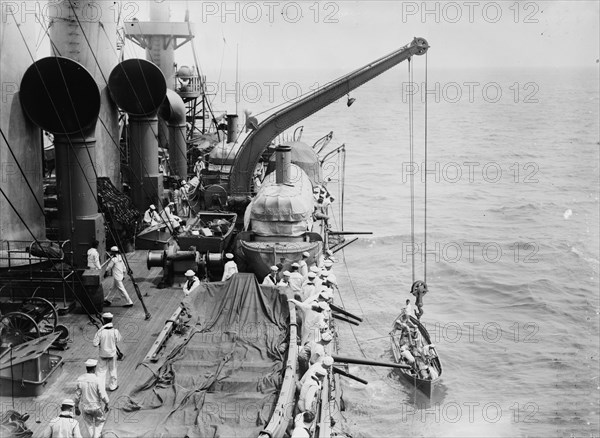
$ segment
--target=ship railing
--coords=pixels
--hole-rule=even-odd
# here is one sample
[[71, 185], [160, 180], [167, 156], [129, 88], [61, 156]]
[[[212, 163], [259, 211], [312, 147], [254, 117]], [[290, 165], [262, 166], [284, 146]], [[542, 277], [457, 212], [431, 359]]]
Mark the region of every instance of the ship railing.
[[[182, 99], [194, 99], [199, 97], [202, 93], [203, 89], [202, 85], [204, 80], [198, 76], [186, 76], [185, 78], [181, 77], [175, 77], [172, 84], [175, 91], [179, 94]], [[188, 81], [185, 84], [181, 83], [182, 78]]]
[[293, 414], [296, 403], [295, 399], [297, 375], [298, 353], [297, 343], [298, 335], [297, 330], [296, 311], [295, 307], [292, 303], [288, 303], [290, 319], [289, 327], [288, 352], [284, 377], [275, 407], [268, 424], [259, 434], [259, 438], [271, 438], [284, 436], [287, 428], [290, 422], [293, 418]]
[[[10, 276], [10, 272], [18, 268], [21, 272], [26, 265], [30, 278], [33, 278], [33, 273], [52, 272], [57, 272], [64, 278], [72, 273], [72, 263], [73, 253], [70, 240], [60, 241], [52, 241], [48, 240], [40, 241], [6, 240], [0, 242], [0, 269], [5, 270], [3, 274], [3, 278]], [[51, 262], [49, 266], [42, 262]], [[58, 251], [50, 249], [58, 247]], [[39, 255], [33, 255], [36, 251]], [[35, 279], [41, 279], [38, 275]]]

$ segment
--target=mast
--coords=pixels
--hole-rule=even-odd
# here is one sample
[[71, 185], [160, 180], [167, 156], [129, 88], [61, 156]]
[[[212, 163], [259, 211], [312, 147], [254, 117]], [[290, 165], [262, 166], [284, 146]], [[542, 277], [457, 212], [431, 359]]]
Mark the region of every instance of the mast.
[[[168, 1], [161, 2], [153, 1], [150, 5], [150, 21], [128, 21], [124, 23], [125, 36], [146, 50], [146, 59], [156, 65], [163, 74], [166, 81], [167, 90], [175, 90], [176, 84], [174, 54], [176, 49], [194, 38], [189, 22], [170, 22], [170, 9]], [[161, 117], [159, 121], [157, 134], [160, 148], [168, 148], [173, 172], [182, 177], [187, 177], [187, 150], [185, 126], [185, 120], [166, 120]], [[174, 107], [174, 111], [166, 111], [162, 113], [179, 115], [179, 109], [183, 104], [183, 100], [175, 93], [168, 93], [169, 104]]]

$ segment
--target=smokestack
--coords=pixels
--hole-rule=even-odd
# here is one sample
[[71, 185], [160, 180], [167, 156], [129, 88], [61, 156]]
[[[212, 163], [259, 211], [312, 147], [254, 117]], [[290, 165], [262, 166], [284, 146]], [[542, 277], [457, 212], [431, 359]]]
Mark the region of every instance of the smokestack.
[[158, 158], [158, 142], [157, 137], [158, 123], [157, 112], [166, 95], [166, 84], [164, 76], [158, 67], [151, 62], [141, 59], [130, 59], [122, 62], [116, 66], [110, 74], [108, 87], [113, 98], [119, 107], [129, 114], [129, 121], [130, 167], [133, 175], [132, 186], [132, 201], [138, 210], [143, 211], [147, 209], [150, 204], [157, 204], [163, 193], [163, 175], [159, 173]]
[[227, 141], [228, 143], [232, 143], [236, 141], [238, 133], [238, 115], [236, 114], [230, 114], [232, 115], [227, 115]]
[[21, 102], [24, 111], [32, 121], [43, 129], [54, 134], [59, 216], [59, 240], [71, 240], [74, 257], [74, 266], [81, 268], [87, 267], [87, 250], [91, 238], [103, 242], [105, 235], [103, 217], [99, 214], [96, 201], [95, 152], [95, 139], [94, 134], [100, 107], [100, 91], [94, 79], [84, 66], [68, 58], [58, 57], [46, 57], [31, 65], [24, 75], [20, 86]]
[[276, 148], [276, 184], [292, 184], [290, 172], [291, 172], [291, 146], [281, 145]]
[[176, 175], [187, 179], [187, 153], [186, 130], [186, 110], [185, 105], [181, 97], [174, 91], [167, 89], [166, 97], [161, 106], [159, 112], [160, 117], [166, 121], [168, 128], [170, 165]]

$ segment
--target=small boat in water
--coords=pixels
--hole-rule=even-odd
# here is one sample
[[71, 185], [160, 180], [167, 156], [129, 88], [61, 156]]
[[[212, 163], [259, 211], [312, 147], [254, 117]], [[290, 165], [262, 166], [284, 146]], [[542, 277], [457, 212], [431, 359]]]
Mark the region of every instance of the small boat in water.
[[394, 322], [390, 335], [392, 349], [396, 363], [412, 366], [405, 369], [398, 369], [403, 377], [431, 399], [436, 383], [440, 380], [442, 373], [442, 365], [434, 345], [426, 329], [417, 318], [407, 315], [404, 310]]

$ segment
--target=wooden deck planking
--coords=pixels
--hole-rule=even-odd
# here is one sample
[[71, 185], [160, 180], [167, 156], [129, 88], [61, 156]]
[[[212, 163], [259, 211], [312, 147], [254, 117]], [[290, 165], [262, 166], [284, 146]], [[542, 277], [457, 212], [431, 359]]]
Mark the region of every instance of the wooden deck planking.
[[[177, 281], [172, 288], [156, 289], [162, 275], [162, 268], [152, 268], [149, 272], [146, 266], [146, 251], [138, 251], [126, 255], [144, 301], [151, 316], [151, 320], [145, 320], [145, 314], [131, 282], [128, 278], [123, 283], [135, 305], [130, 308], [120, 307], [121, 301], [103, 309], [114, 314], [114, 323], [123, 336], [123, 341], [119, 346], [125, 356], [124, 360], [117, 362], [119, 388], [113, 392], [109, 392], [110, 404], [119, 403], [132, 389], [137, 365], [142, 361], [166, 322], [183, 299], [183, 293]], [[90, 323], [86, 314], [73, 313], [59, 317], [59, 323], [69, 327], [71, 340], [67, 350], [50, 350], [51, 353], [62, 357], [64, 361], [62, 373], [40, 396], [16, 398], [6, 397], [0, 397], [0, 412], [3, 413], [10, 409], [31, 415], [26, 425], [34, 432], [33, 436], [39, 436], [51, 419], [58, 415], [61, 399], [74, 397], [77, 377], [85, 372], [84, 362], [89, 358], [98, 358], [97, 347], [93, 347], [92, 340], [97, 330], [96, 326]], [[105, 296], [109, 292], [112, 282], [112, 276], [102, 280]]]

